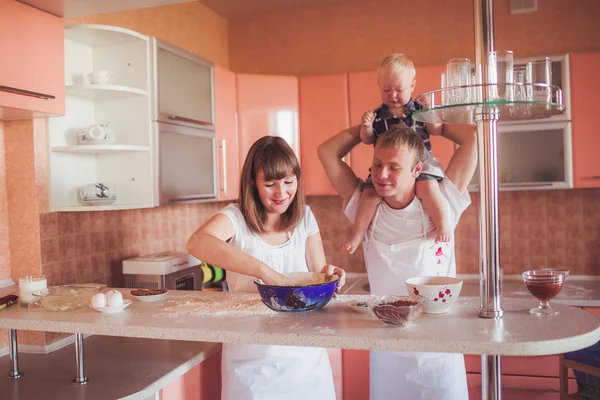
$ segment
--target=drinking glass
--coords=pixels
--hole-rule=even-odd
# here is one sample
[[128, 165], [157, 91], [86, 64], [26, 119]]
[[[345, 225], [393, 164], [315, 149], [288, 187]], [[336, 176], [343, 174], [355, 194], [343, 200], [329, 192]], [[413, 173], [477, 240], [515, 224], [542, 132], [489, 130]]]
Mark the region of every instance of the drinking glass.
[[513, 84], [513, 68], [514, 64], [512, 51], [491, 51], [488, 56], [488, 83], [492, 85], [487, 87], [488, 91], [488, 101], [513, 101], [514, 96], [512, 82]]
[[25, 276], [19, 279], [19, 298], [21, 306], [26, 307], [33, 307], [39, 305], [39, 299], [34, 296], [33, 297], [33, 293], [43, 289], [47, 288], [47, 281], [46, 276], [43, 275], [39, 276]]
[[551, 91], [549, 85], [551, 85], [552, 80], [551, 71], [551, 60], [546, 57], [530, 60], [526, 64], [527, 77], [528, 81], [533, 84], [532, 89], [532, 101], [549, 103], [551, 100]]
[[532, 89], [527, 77], [526, 65], [522, 65], [513, 67], [513, 80], [514, 92], [513, 90], [515, 104], [510, 109], [511, 116], [516, 117], [526, 117], [531, 115], [531, 109], [529, 104], [518, 103], [521, 102], [527, 102], [532, 101]]
[[531, 314], [544, 315], [548, 315], [557, 314], [559, 311], [550, 306], [550, 300], [557, 296], [561, 291], [569, 271], [561, 270], [541, 269], [539, 270], [529, 270], [522, 273], [523, 280], [529, 292], [540, 301], [539, 305], [529, 311]]
[[446, 71], [446, 86], [455, 88], [448, 91], [448, 105], [469, 103], [471, 99], [471, 89], [463, 86], [467, 86], [471, 84], [471, 63], [469, 58], [458, 58], [452, 59], [447, 62]]

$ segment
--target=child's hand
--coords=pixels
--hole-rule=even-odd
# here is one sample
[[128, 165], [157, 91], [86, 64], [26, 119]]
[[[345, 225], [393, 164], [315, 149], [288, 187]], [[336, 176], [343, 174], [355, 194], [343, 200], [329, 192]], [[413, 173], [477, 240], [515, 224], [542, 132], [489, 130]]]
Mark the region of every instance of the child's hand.
[[363, 126], [367, 127], [371, 127], [375, 118], [375, 114], [373, 111], [369, 111], [365, 113], [364, 113], [361, 119], [361, 122]]

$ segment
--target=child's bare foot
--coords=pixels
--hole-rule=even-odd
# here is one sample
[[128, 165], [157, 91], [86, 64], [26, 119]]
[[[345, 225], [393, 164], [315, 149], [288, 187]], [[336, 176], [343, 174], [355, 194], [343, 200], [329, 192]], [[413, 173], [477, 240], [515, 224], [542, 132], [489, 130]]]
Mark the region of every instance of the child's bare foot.
[[353, 254], [357, 249], [360, 245], [362, 237], [363, 236], [352, 236], [348, 242], [342, 245], [342, 248], [348, 252], [349, 254]]

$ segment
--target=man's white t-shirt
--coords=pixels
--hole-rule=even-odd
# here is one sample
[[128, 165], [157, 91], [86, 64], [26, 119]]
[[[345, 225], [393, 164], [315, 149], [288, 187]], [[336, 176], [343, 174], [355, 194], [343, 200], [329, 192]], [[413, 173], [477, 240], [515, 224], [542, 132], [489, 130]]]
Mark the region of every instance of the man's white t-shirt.
[[[384, 202], [380, 204], [377, 215], [369, 227], [363, 242], [365, 253], [365, 260], [373, 294], [390, 294], [388, 293], [377, 293], [381, 290], [389, 290], [391, 284], [390, 280], [395, 281], [394, 286], [400, 295], [403, 290], [404, 280], [412, 276], [429, 275], [433, 274], [451, 276], [456, 275], [456, 264], [454, 254], [454, 241], [444, 245], [435, 243], [435, 226], [424, 210], [421, 200], [415, 196], [412, 202], [406, 207], [402, 209], [394, 209]], [[448, 177], [440, 181], [440, 189], [449, 205], [453, 227], [457, 225], [461, 215], [471, 202], [470, 196], [467, 189], [460, 193]], [[353, 223], [355, 218], [359, 200], [362, 193], [362, 181], [358, 186], [344, 209], [344, 213]], [[395, 265], [389, 273], [381, 271], [379, 256]], [[375, 241], [384, 244], [375, 246]], [[385, 246], [389, 246], [393, 250], [388, 251]]]

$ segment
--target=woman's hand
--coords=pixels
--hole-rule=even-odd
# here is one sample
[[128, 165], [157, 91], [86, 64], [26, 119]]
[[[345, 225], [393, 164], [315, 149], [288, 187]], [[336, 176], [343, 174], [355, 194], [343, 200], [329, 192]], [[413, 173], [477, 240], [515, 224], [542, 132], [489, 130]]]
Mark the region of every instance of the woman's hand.
[[290, 278], [276, 271], [265, 264], [261, 269], [261, 275], [259, 277], [265, 284], [275, 286], [297, 286], [297, 282]]
[[333, 275], [337, 275], [339, 277], [337, 286], [336, 291], [338, 293], [344, 285], [345, 283], [346, 272], [342, 269], [333, 265], [329, 264], [327, 264], [322, 268], [321, 272], [325, 273], [325, 276], [326, 280], [330, 280]]

